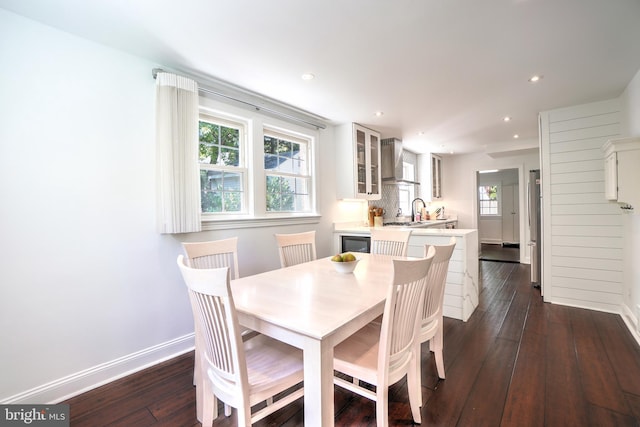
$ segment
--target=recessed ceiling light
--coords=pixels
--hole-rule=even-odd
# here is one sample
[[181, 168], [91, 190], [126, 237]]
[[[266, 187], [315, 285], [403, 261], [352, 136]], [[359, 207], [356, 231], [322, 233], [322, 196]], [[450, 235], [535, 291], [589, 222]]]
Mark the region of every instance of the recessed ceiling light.
[[513, 137], [514, 139], [518, 139], [519, 137], [519, 135], [518, 134], [514, 134]]
[[314, 74], [310, 73], [303, 73], [301, 77], [302, 79], [307, 81], [309, 80], [313, 80], [315, 78]]
[[509, 122], [511, 119], [511, 117], [509, 116], [505, 116], [503, 119], [504, 122]]
[[528, 79], [529, 82], [534, 83], [538, 82], [544, 77], [541, 75], [534, 75]]
[[384, 115], [385, 114], [381, 111], [377, 111], [376, 113], [375, 111], [375, 116], [378, 117], [380, 117]]

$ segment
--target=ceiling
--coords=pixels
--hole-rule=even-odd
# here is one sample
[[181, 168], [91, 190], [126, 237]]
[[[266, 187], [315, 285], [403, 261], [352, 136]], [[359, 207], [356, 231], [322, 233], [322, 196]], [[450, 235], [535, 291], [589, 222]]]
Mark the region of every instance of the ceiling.
[[[383, 137], [399, 137], [405, 141], [405, 147], [417, 152], [463, 153], [489, 150], [499, 146], [537, 143], [537, 113], [541, 111], [618, 97], [640, 68], [640, 0], [232, 0], [0, 0], [0, 7], [88, 39], [147, 58], [166, 67], [220, 79], [326, 118], [330, 123], [357, 122], [381, 132]], [[535, 74], [544, 76], [537, 84], [527, 82]], [[316, 78], [305, 82], [300, 76], [311, 72]]]

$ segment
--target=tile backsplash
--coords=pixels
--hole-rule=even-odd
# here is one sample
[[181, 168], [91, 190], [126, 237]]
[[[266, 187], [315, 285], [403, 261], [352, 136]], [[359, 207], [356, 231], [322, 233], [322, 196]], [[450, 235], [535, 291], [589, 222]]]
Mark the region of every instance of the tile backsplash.
[[[381, 200], [373, 201], [369, 201], [369, 206], [383, 207], [385, 213], [384, 216], [384, 220], [389, 221], [396, 217], [398, 210], [398, 189], [397, 185], [388, 185], [384, 184], [386, 185], [382, 185], [382, 195]], [[409, 212], [403, 212], [402, 215], [410, 216], [412, 214]]]
[[[384, 217], [384, 221], [394, 221], [398, 213], [399, 203], [398, 186], [393, 184], [383, 184], [382, 189], [381, 200], [369, 201], [368, 203], [369, 207], [375, 206], [383, 208], [385, 212]], [[439, 207], [444, 207], [444, 203], [440, 201], [436, 202], [430, 202], [425, 200], [427, 208], [430, 212], [432, 212]], [[401, 215], [408, 218], [411, 217], [411, 211], [405, 212], [403, 209]], [[446, 216], [449, 217], [455, 217], [454, 213], [448, 210], [447, 209]]]

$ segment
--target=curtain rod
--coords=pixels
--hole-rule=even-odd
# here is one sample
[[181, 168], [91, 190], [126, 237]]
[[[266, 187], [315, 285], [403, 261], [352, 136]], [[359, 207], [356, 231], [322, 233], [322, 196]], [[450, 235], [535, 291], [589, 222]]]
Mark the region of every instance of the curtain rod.
[[[317, 129], [325, 129], [326, 125], [316, 122], [309, 121], [271, 108], [257, 105], [248, 101], [243, 100], [233, 96], [225, 94], [219, 91], [201, 84], [202, 83], [198, 82], [198, 91], [223, 98], [249, 106], [258, 111], [264, 111], [277, 116], [293, 121], [299, 122], [316, 128]], [[153, 78], [156, 79], [158, 73], [163, 72], [169, 72], [159, 68], [155, 68], [151, 70]], [[198, 81], [190, 76], [182, 76]], [[253, 96], [259, 96], [258, 94]], [[170, 72], [176, 74], [176, 73]]]

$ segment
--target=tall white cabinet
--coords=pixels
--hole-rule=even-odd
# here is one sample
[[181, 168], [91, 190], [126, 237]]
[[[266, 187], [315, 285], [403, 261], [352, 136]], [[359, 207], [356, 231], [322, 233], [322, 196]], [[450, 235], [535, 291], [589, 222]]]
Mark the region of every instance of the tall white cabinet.
[[336, 127], [335, 134], [336, 138], [335, 147], [337, 171], [337, 199], [354, 199], [377, 200], [381, 199], [381, 142], [379, 133], [356, 123], [350, 123]]
[[614, 201], [620, 203], [622, 208], [633, 210], [636, 213], [640, 212], [640, 191], [638, 185], [640, 182], [640, 137], [628, 138], [612, 139], [607, 141], [602, 148], [604, 152], [605, 162], [605, 196], [607, 200]]

